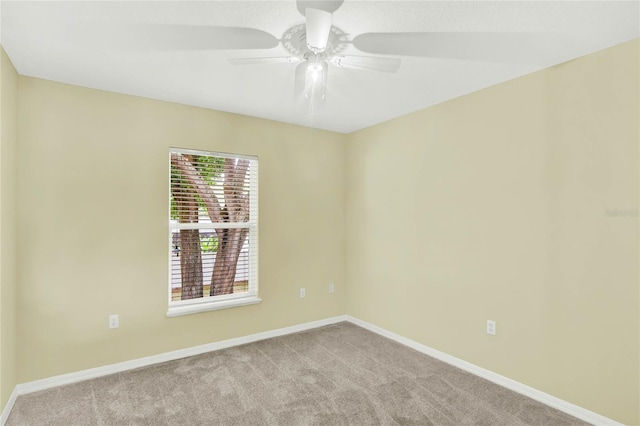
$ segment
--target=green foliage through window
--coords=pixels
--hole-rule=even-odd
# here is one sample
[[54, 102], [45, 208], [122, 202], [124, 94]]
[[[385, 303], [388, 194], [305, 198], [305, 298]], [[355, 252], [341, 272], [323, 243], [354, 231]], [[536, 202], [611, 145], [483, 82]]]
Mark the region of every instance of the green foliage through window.
[[[224, 171], [224, 167], [225, 159], [220, 157], [208, 156], [193, 156], [193, 162], [195, 167], [204, 180], [211, 186], [222, 185], [220, 181], [221, 176]], [[174, 165], [171, 165], [171, 183], [172, 187], [189, 188], [190, 186], [184, 182], [180, 173]], [[176, 203], [174, 198], [172, 195], [170, 202], [170, 218], [173, 220], [178, 220], [178, 212]], [[203, 202], [200, 197], [196, 193], [196, 197], [199, 207], [206, 210]]]
[[205, 235], [200, 235], [201, 249], [202, 253], [212, 253], [217, 252], [218, 246], [218, 238], [212, 235], [207, 236]]

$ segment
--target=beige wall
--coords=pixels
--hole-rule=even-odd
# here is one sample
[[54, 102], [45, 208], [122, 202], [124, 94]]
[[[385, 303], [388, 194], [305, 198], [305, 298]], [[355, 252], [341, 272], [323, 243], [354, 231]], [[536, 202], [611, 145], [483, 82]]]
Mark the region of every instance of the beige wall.
[[[347, 152], [347, 313], [627, 424], [639, 424], [639, 332], [638, 217], [606, 217], [606, 209], [638, 209], [639, 79], [639, 44], [637, 40], [502, 84], [351, 134]], [[498, 321], [495, 338], [485, 333], [486, 319]]]
[[[19, 299], [19, 383], [339, 315], [344, 313], [344, 228], [344, 135], [237, 115], [65, 85], [20, 76], [19, 143], [19, 265], [21, 284]], [[169, 146], [257, 155], [260, 162], [260, 250], [259, 279], [261, 304], [167, 319], [168, 170]], [[120, 328], [112, 331], [107, 328], [108, 314], [120, 314]], [[307, 287], [307, 299], [298, 298], [298, 287]], [[328, 282], [336, 282], [336, 294], [328, 294]]]
[[16, 384], [16, 354], [17, 350], [16, 329], [16, 311], [17, 267], [16, 246], [17, 240], [16, 225], [17, 131], [18, 84], [18, 76], [11, 62], [2, 48], [0, 48], [0, 410], [4, 407]]

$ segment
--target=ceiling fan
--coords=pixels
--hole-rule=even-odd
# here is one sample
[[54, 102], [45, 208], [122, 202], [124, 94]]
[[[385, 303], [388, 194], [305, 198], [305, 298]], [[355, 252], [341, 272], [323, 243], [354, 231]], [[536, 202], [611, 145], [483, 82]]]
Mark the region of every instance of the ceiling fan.
[[[108, 37], [98, 37], [110, 46], [118, 46], [131, 50], [244, 50], [273, 49], [281, 44], [290, 55], [282, 57], [253, 57], [228, 59], [233, 64], [298, 63], [295, 72], [295, 90], [298, 98], [322, 102], [326, 99], [327, 74], [329, 67], [360, 69], [392, 73], [398, 70], [402, 61], [398, 57], [345, 55], [344, 50], [350, 45], [362, 52], [369, 54], [440, 58], [509, 63], [537, 64], [549, 49], [567, 40], [557, 34], [544, 33], [480, 32], [422, 32], [366, 33], [350, 38], [347, 33], [333, 25], [333, 13], [339, 9], [345, 0], [296, 0], [297, 9], [305, 18], [305, 22], [290, 27], [280, 39], [265, 31], [253, 28], [198, 25], [169, 25], [151, 24], [122, 28], [118, 32], [109, 27]], [[91, 40], [95, 43], [101, 40]]]
[[[325, 2], [308, 2], [298, 1], [299, 9], [302, 5], [306, 22], [292, 27], [287, 30], [280, 41], [290, 55], [285, 57], [231, 58], [229, 62], [235, 65], [269, 63], [298, 63], [295, 72], [295, 81], [294, 85], [296, 97], [300, 100], [312, 100], [316, 102], [323, 102], [326, 98], [326, 87], [328, 68], [329, 64], [338, 67], [370, 70], [386, 72], [397, 72], [402, 60], [395, 58], [346, 55], [341, 54], [349, 42], [347, 34], [338, 28], [332, 26], [333, 16], [331, 9], [336, 9], [343, 1]], [[304, 3], [315, 3], [310, 6], [324, 5], [324, 9], [309, 7]], [[327, 10], [327, 5], [332, 8]]]
[[[345, 32], [333, 25], [333, 14], [345, 0], [296, 0], [297, 8], [305, 17], [305, 23], [290, 27], [279, 40], [267, 33], [260, 35], [260, 43], [247, 43], [243, 48], [260, 48], [262, 42], [270, 41], [265, 47], [276, 47], [280, 42], [290, 55], [285, 57], [235, 58], [229, 60], [232, 64], [297, 63], [294, 86], [297, 98], [323, 102], [326, 98], [326, 84], [329, 65], [341, 68], [359, 69], [395, 73], [401, 65], [401, 59], [387, 56], [368, 56], [344, 55], [343, 52], [348, 45], [368, 54], [411, 56], [497, 62], [536, 64], [548, 48], [559, 42], [558, 35], [534, 33], [458, 32], [368, 33], [357, 35], [351, 41]], [[258, 30], [237, 28], [239, 34]]]

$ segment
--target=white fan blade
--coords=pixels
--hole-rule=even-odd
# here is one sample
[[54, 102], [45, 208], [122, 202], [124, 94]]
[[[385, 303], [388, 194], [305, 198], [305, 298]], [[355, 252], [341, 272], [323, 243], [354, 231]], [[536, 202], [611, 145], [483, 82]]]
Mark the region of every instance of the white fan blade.
[[234, 65], [264, 64], [285, 63], [294, 63], [301, 62], [302, 59], [295, 57], [258, 57], [254, 58], [230, 58], [229, 62]]
[[334, 65], [341, 67], [348, 68], [369, 70], [393, 73], [399, 69], [401, 62], [401, 60], [397, 58], [377, 57], [357, 56], [349, 55], [351, 56], [338, 56], [334, 57], [329, 61]]
[[66, 30], [72, 37], [74, 31], [82, 35], [83, 44], [94, 47], [130, 51], [163, 51], [186, 50], [222, 50], [245, 49], [270, 49], [278, 46], [280, 40], [265, 31], [251, 28], [190, 25], [132, 24], [115, 24], [79, 23], [68, 26]]
[[367, 33], [356, 36], [353, 40], [354, 47], [368, 53], [443, 58], [508, 63], [538, 64], [547, 62], [550, 54], [553, 56], [554, 49], [560, 44], [568, 41], [566, 37], [559, 34], [537, 33], [479, 33], [475, 32], [455, 33], [431, 32], [433, 33]]
[[305, 12], [306, 20], [306, 42], [309, 49], [315, 52], [321, 52], [325, 50], [327, 45], [332, 23], [332, 14], [323, 10], [307, 8]]

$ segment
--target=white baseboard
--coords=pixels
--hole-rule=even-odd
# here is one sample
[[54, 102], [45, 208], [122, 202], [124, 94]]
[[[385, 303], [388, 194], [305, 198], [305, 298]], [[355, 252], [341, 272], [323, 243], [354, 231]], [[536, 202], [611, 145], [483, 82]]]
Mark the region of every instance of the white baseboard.
[[10, 397], [0, 417], [0, 426], [4, 425], [18, 396], [29, 393], [134, 369], [160, 363], [249, 343], [347, 321], [430, 356], [478, 376], [585, 421], [595, 425], [624, 426], [613, 420], [508, 378], [394, 333], [372, 324], [348, 315], [342, 315], [334, 317], [278, 329], [174, 351], [110, 365], [89, 369], [25, 383], [17, 385]]
[[330, 318], [263, 332], [250, 335], [192, 347], [132, 360], [52, 377], [38, 380], [17, 385], [14, 394], [21, 395], [103, 376], [178, 359], [245, 344], [311, 329], [346, 321], [346, 315]]
[[18, 395], [17, 388], [16, 386], [12, 392], [0, 416], [0, 426], [4, 426], [14, 405]]
[[620, 423], [601, 415], [516, 381], [458, 358], [432, 348], [372, 324], [347, 315], [347, 321], [416, 350], [437, 359], [523, 395], [594, 425], [619, 426], [625, 426]]

